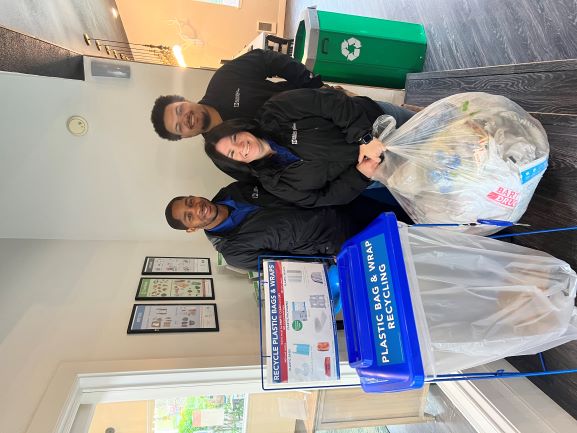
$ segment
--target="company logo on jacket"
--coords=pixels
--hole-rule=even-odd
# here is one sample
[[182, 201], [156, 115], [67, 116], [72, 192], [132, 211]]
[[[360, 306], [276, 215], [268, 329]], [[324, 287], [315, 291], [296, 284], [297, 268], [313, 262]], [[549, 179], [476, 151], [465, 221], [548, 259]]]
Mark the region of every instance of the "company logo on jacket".
[[298, 133], [296, 125], [296, 123], [293, 123], [292, 128], [293, 132], [292, 133], [291, 140], [291, 144], [298, 144], [298, 140], [297, 137]]
[[254, 199], [258, 199], [259, 195], [259, 191], [258, 186], [254, 186], [252, 194], [252, 198]]
[[233, 106], [236, 108], [238, 108], [240, 105], [240, 88], [238, 88], [235, 93], [235, 98]]

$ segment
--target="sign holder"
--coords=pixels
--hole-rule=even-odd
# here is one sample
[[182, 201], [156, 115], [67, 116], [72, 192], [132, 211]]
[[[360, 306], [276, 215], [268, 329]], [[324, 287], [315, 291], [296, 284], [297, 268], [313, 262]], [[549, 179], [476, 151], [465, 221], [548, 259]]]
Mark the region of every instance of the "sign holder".
[[[341, 387], [337, 337], [334, 310], [339, 301], [329, 291], [327, 268], [335, 263], [333, 258], [327, 257], [295, 256], [260, 256], [259, 261], [259, 299], [261, 307], [260, 314], [261, 385], [263, 390], [323, 388]], [[359, 386], [357, 381], [343, 386]]]

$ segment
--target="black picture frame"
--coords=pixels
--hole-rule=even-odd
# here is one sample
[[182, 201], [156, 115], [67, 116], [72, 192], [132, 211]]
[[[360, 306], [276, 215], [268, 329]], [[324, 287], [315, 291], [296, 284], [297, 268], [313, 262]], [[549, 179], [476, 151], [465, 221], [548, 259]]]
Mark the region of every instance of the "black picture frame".
[[[197, 332], [219, 332], [219, 326], [217, 309], [217, 305], [213, 303], [197, 303], [193, 304], [187, 303], [181, 304], [134, 304], [131, 314], [127, 330], [127, 334], [166, 333]], [[193, 321], [190, 317], [198, 319]]]
[[211, 275], [212, 272], [210, 258], [206, 257], [183, 257], [161, 256], [146, 256], [143, 264], [142, 275]]
[[[149, 277], [141, 277], [139, 281], [135, 296], [135, 301], [145, 301], [149, 300], [160, 301], [183, 300], [196, 301], [215, 300], [214, 282], [213, 278], [170, 277], [158, 276], [151, 276]], [[191, 294], [191, 288], [193, 292], [197, 290], [203, 292], [204, 296], [179, 296], [181, 289], [185, 293]], [[184, 283], [178, 287], [174, 287], [180, 282]], [[185, 282], [190, 283], [188, 288]], [[152, 284], [152, 289], [148, 286]], [[197, 287], [190, 287], [192, 285]]]

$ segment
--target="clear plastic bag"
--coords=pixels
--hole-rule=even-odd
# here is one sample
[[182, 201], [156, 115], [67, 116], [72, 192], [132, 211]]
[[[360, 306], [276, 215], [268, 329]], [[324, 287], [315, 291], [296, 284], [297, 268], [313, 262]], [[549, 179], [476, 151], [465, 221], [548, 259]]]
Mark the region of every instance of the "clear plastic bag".
[[[373, 177], [386, 186], [412, 219], [417, 223], [470, 223], [482, 218], [517, 222], [526, 210], [535, 189], [547, 166], [549, 146], [545, 132], [539, 122], [515, 103], [505, 97], [483, 93], [465, 93], [447, 97], [427, 107], [390, 135], [385, 131], [387, 120], [380, 117], [374, 125], [374, 135], [379, 137], [386, 147], [384, 162]], [[498, 231], [500, 227], [493, 226], [459, 227], [469, 233], [485, 235]]]
[[577, 313], [574, 306], [577, 287], [577, 276], [568, 264], [545, 253], [532, 249], [487, 238], [427, 227], [409, 227], [400, 223], [400, 234], [403, 241], [405, 263], [411, 277], [411, 295], [416, 316], [425, 324], [419, 337], [424, 359], [428, 359], [433, 374], [444, 374], [483, 364], [509, 356], [538, 353], [577, 338]]

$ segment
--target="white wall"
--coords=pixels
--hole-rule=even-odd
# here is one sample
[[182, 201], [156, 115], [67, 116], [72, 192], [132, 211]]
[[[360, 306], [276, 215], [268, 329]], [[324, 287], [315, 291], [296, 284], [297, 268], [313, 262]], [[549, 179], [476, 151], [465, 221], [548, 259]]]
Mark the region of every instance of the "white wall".
[[[130, 64], [132, 75], [131, 79], [98, 78], [90, 76], [89, 57], [86, 61], [87, 81], [68, 80], [0, 72], [0, 129], [2, 133], [0, 149], [0, 195], [2, 202], [0, 209], [0, 238], [65, 239], [133, 239], [183, 239], [184, 235], [169, 228], [164, 219], [164, 207], [169, 199], [178, 194], [204, 195], [210, 197], [232, 180], [216, 169], [204, 155], [201, 138], [169, 142], [156, 136], [149, 119], [153, 101], [161, 94], [180, 93], [193, 100], [199, 100], [213, 71], [174, 68], [143, 64]], [[68, 133], [65, 126], [68, 117], [75, 114], [83, 115], [89, 122], [89, 131], [84, 137], [75, 137]]]
[[[106, 363], [122, 360], [134, 370], [148, 364], [160, 369], [206, 367], [206, 359], [218, 359], [209, 365], [240, 365], [258, 363], [258, 315], [251, 289], [246, 279], [228, 274], [215, 275], [215, 290], [221, 329], [219, 333], [151, 335], [127, 335], [126, 330], [144, 257], [148, 255], [210, 256], [216, 268], [216, 254], [203, 234], [188, 234], [171, 230], [164, 220], [164, 205], [174, 195], [190, 193], [210, 197], [232, 180], [214, 168], [203, 152], [200, 139], [188, 139], [174, 144], [156, 137], [149, 119], [153, 101], [160, 94], [180, 93], [195, 101], [201, 97], [212, 72], [141, 64], [130, 64], [132, 76], [129, 80], [90, 77], [88, 63], [86, 82], [0, 72], [0, 130], [2, 134], [0, 145], [0, 282], [0, 432], [23, 433], [58, 367], [69, 362], [90, 363], [92, 371], [101, 371]], [[88, 135], [76, 138], [66, 131], [65, 122], [73, 114], [80, 114], [89, 121]], [[60, 409], [61, 401], [50, 410], [54, 416]], [[61, 390], [66, 395], [69, 383]]]
[[210, 357], [220, 359], [209, 366], [253, 365], [258, 363], [258, 310], [247, 278], [236, 274], [213, 272], [220, 327], [219, 333], [196, 333], [128, 335], [126, 331], [143, 262], [145, 255], [209, 255], [215, 268], [215, 255], [205, 242], [66, 241], [60, 240], [22, 240], [2, 239], [0, 243], [0, 274], [2, 278], [0, 295], [0, 432], [20, 433], [24, 432], [53, 375], [62, 362], [94, 362], [93, 372], [100, 371], [99, 363], [103, 365], [110, 361], [130, 360], [128, 369], [138, 369], [143, 360], [155, 360], [154, 369], [207, 367], [203, 359]]

